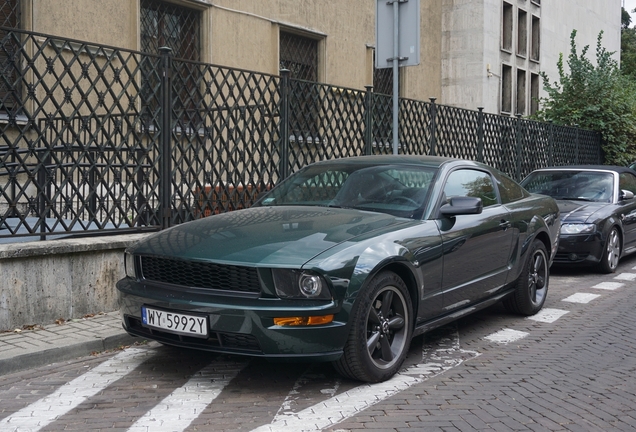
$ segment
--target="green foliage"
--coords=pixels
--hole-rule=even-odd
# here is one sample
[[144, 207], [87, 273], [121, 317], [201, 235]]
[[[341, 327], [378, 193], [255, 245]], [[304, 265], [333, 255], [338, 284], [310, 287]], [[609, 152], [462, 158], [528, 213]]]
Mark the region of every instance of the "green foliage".
[[590, 46], [585, 46], [579, 55], [575, 42], [576, 30], [570, 36], [570, 52], [567, 59], [568, 72], [566, 70], [562, 53], [557, 64], [560, 81], [551, 83], [547, 75], [542, 72], [543, 84], [548, 96], [541, 99], [541, 108], [533, 117], [543, 121], [550, 121], [560, 125], [578, 126], [600, 132], [604, 141], [603, 148], [606, 164], [626, 165], [636, 159], [636, 82], [621, 74], [617, 61], [612, 58], [613, 52], [609, 52], [601, 45], [603, 32], [598, 34], [596, 50], [596, 64], [586, 58]]
[[621, 16], [621, 28], [623, 29], [627, 29], [631, 23], [631, 17], [628, 11], [623, 8], [621, 8], [622, 15]]
[[621, 71], [623, 75], [629, 76], [632, 80], [636, 80], [636, 28], [623, 28], [621, 31]]

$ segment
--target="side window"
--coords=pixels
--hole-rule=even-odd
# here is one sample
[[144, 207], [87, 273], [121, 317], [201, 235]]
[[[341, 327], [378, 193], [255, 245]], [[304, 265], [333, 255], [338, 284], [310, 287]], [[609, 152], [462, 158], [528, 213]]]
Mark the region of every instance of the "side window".
[[504, 204], [516, 201], [528, 196], [528, 193], [524, 189], [511, 179], [504, 175], [500, 175], [497, 181], [502, 202]]
[[636, 195], [636, 176], [630, 173], [620, 173], [619, 182], [619, 188], [622, 190], [627, 190], [632, 192]]
[[490, 206], [498, 203], [494, 185], [491, 176], [487, 173], [481, 171], [469, 169], [460, 169], [451, 173], [446, 181], [444, 188], [444, 193], [448, 199], [455, 196], [476, 197], [481, 198], [484, 207]]

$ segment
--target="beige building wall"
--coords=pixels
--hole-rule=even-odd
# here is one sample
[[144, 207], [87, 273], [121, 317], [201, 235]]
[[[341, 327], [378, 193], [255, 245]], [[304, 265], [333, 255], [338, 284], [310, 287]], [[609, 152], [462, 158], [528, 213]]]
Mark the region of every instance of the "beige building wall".
[[[592, 55], [598, 32], [604, 30], [604, 45], [611, 51], [620, 51], [620, 0], [539, 1], [535, 0], [449, 0], [427, 1], [421, 0], [420, 66], [406, 67], [401, 70], [400, 96], [423, 101], [435, 96], [439, 103], [471, 109], [484, 106], [486, 112], [501, 113], [502, 67], [512, 71], [512, 88], [516, 92], [518, 71], [525, 72], [527, 90], [540, 71], [545, 71], [552, 79], [556, 79], [556, 63], [559, 53], [568, 53], [570, 31], [577, 28], [579, 46], [590, 45]], [[278, 75], [279, 71], [279, 36], [281, 29], [319, 40], [319, 62], [318, 81], [333, 85], [360, 89], [372, 84], [375, 37], [375, 1], [365, 0], [331, 1], [325, 0], [165, 0], [171, 3], [202, 11], [202, 60], [209, 63]], [[25, 28], [44, 33], [131, 49], [139, 49], [139, 0], [23, 0], [23, 20]], [[527, 11], [529, 22], [533, 17], [541, 19], [541, 54], [538, 60], [518, 55], [514, 50], [502, 50], [503, 3], [512, 6], [515, 21], [519, 10]], [[526, 98], [526, 114], [531, 110], [529, 94]], [[513, 99], [512, 115], [518, 107]]]
[[[367, 0], [352, 0], [336, 2], [328, 1], [246, 0], [217, 0], [211, 10], [212, 20], [211, 62], [216, 64], [242, 67], [274, 74], [279, 74], [278, 59], [278, 35], [281, 29], [319, 40], [319, 81], [344, 87], [361, 88], [368, 84], [369, 72], [372, 66], [368, 58], [367, 47], [374, 44], [375, 24], [374, 3]], [[246, 43], [246, 35], [249, 35], [250, 43]]]
[[[199, 10], [202, 14], [202, 60], [209, 63], [273, 74], [279, 74], [278, 50], [279, 42], [278, 37], [281, 30], [292, 32], [319, 40], [319, 81], [339, 86], [360, 89], [372, 84], [373, 70], [373, 50], [375, 43], [375, 2], [368, 0], [326, 1], [253, 0], [167, 0], [171, 3]], [[23, 0], [23, 19], [25, 28], [33, 31], [130, 49], [139, 49], [139, 0]], [[427, 100], [431, 97], [441, 98], [441, 3], [421, 1], [421, 65], [401, 70], [401, 95], [409, 98]]]
[[139, 26], [139, 6], [137, 0], [23, 0], [23, 22], [25, 28], [37, 32], [113, 46], [129, 49], [137, 49], [139, 44], [138, 30]]

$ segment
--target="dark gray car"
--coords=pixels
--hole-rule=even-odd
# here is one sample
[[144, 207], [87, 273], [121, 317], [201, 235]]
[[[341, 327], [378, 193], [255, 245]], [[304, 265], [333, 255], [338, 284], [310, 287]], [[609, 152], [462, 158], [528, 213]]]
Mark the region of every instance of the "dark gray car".
[[561, 211], [561, 235], [558, 250], [554, 260], [555, 265], [570, 265], [597, 266], [602, 272], [611, 273], [615, 271], [621, 257], [636, 250], [636, 173], [627, 167], [615, 166], [562, 166], [536, 170], [526, 177], [521, 183], [529, 191], [551, 196], [556, 200]]

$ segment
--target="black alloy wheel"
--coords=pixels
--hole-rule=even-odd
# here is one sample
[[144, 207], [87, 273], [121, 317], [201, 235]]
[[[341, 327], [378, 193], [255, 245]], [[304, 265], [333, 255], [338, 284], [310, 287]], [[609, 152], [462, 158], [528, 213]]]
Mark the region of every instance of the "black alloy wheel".
[[413, 325], [413, 311], [412, 302], [406, 286], [400, 277], [391, 272], [382, 272], [373, 278], [369, 285], [360, 292], [358, 300], [351, 314], [352, 323], [348, 341], [345, 346], [343, 356], [333, 364], [339, 373], [347, 377], [366, 382], [379, 382], [387, 380], [397, 373], [405, 358], [409, 348]]
[[516, 283], [516, 288], [514, 292], [504, 300], [503, 305], [511, 312], [527, 316], [533, 315], [540, 311], [544, 304], [547, 296], [549, 281], [549, 265], [548, 254], [545, 245], [539, 240], [535, 239], [532, 244], [524, 267]]

